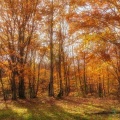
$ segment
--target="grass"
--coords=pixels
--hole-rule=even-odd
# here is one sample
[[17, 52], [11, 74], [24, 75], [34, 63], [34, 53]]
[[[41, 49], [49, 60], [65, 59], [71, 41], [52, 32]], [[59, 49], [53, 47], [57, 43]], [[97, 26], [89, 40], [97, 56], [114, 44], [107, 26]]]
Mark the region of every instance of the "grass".
[[[0, 120], [120, 120], [120, 115], [115, 113], [118, 111], [120, 111], [120, 105], [117, 101], [113, 100], [98, 99], [86, 98], [82, 99], [84, 98], [71, 97], [65, 98], [61, 100], [57, 100], [53, 98], [50, 98], [46, 97], [44, 98], [38, 98], [31, 100], [23, 100], [11, 101], [7, 101], [7, 104], [8, 108], [5, 108], [4, 102], [2, 101], [0, 101]], [[93, 113], [101, 112], [102, 111], [113, 111], [113, 114], [100, 114], [98, 115]]]

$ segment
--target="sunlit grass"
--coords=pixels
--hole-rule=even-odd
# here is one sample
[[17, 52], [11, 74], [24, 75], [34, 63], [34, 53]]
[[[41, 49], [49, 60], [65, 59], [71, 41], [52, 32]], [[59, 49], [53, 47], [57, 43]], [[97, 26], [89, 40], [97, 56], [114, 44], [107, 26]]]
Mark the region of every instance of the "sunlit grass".
[[11, 108], [12, 111], [16, 113], [20, 116], [24, 114], [27, 114], [28, 112], [27, 108], [21, 108], [14, 106]]
[[[25, 101], [27, 100], [19, 101], [15, 101], [7, 102], [8, 108], [5, 108], [5, 104], [1, 102], [0, 107], [0, 120], [120, 120], [120, 115], [118, 114], [116, 114], [116, 112], [119, 108], [119, 104], [108, 104], [104, 103], [104, 102], [100, 104], [99, 102], [97, 103], [92, 102], [88, 101], [87, 102], [81, 101], [77, 101], [72, 100], [73, 101], [66, 100], [54, 100], [56, 99], [51, 100], [50, 98], [45, 98], [47, 99], [35, 99], [32, 101]], [[110, 110], [116, 111], [112, 113], [114, 114], [102, 115], [95, 115], [91, 113], [99, 112], [105, 110]], [[94, 101], [96, 100], [95, 98]], [[69, 99], [71, 100], [71, 98]]]

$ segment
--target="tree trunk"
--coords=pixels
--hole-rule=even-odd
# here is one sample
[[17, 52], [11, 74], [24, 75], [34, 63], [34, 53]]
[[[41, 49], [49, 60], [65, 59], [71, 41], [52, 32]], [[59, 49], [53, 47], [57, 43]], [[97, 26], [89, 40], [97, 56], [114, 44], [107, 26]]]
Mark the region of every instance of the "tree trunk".
[[109, 70], [107, 66], [107, 92], [109, 97], [110, 89], [110, 81]]
[[39, 88], [40, 78], [40, 66], [41, 62], [39, 62], [38, 67], [38, 78], [36, 86], [36, 91], [35, 96], [37, 97], [38, 92]]
[[0, 68], [0, 78], [1, 86], [3, 94], [4, 101], [6, 101], [6, 97], [5, 93], [4, 86], [2, 78], [2, 70]]
[[77, 92], [80, 93], [80, 91], [83, 92], [81, 89], [82, 82], [81, 81], [80, 68], [80, 63], [79, 58], [77, 58], [77, 62], [78, 68], [77, 66], [78, 73], [79, 85], [80, 90]]
[[11, 80], [11, 84], [12, 96], [12, 100], [16, 100], [17, 99], [16, 90], [16, 84], [15, 80], [16, 72], [14, 70], [12, 73]]
[[102, 83], [98, 83], [98, 93], [99, 97], [103, 97], [103, 92]]
[[25, 90], [24, 79], [24, 75], [23, 75], [19, 77], [19, 98], [21, 99], [25, 99], [26, 98], [25, 95]]
[[51, 20], [50, 33], [50, 77], [49, 88], [48, 95], [50, 96], [54, 96], [54, 91], [53, 82], [54, 84], [53, 79], [53, 0], [51, 2]]
[[67, 72], [66, 85], [66, 91], [65, 89], [66, 93], [66, 96], [68, 96], [70, 92], [70, 77], [69, 79], [70, 75], [69, 77], [70, 73], [70, 69], [69, 71], [70, 67], [68, 64], [67, 68]]
[[84, 59], [83, 57], [84, 61], [84, 66], [83, 64], [84, 68], [83, 78], [84, 86], [84, 92], [86, 96], [87, 92], [87, 84], [86, 71], [86, 60], [85, 55], [86, 55], [84, 51], [83, 55], [84, 53]]

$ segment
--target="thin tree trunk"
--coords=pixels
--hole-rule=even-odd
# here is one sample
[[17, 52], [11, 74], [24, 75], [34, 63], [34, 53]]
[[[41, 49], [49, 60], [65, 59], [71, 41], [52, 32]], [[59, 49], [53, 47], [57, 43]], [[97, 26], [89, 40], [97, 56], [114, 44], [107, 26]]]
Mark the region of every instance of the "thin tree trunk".
[[107, 92], [109, 97], [110, 89], [110, 81], [109, 74], [109, 70], [107, 66]]
[[67, 69], [67, 77], [66, 81], [67, 79], [66, 90], [66, 95], [68, 96], [70, 92], [70, 66], [68, 64]]
[[65, 83], [65, 95], [67, 95], [67, 83], [68, 85], [67, 78], [67, 65], [65, 63], [65, 55], [63, 51], [63, 70]]
[[48, 95], [51, 96], [49, 97], [54, 96], [54, 88], [53, 83], [54, 85], [53, 78], [53, 0], [51, 2], [51, 20], [50, 33], [50, 76], [49, 89], [48, 93], [49, 91]]
[[36, 98], [38, 93], [39, 88], [40, 78], [40, 65], [41, 63], [39, 61], [38, 68], [38, 80], [36, 86]]
[[11, 84], [12, 96], [12, 100], [16, 100], [17, 99], [16, 90], [16, 84], [15, 80], [16, 72], [14, 70], [12, 73], [11, 80]]
[[[58, 52], [59, 56], [59, 76], [60, 88], [59, 87], [60, 90], [58, 96], [60, 99], [63, 95], [63, 89], [62, 76], [61, 64], [62, 60], [62, 40], [61, 27], [60, 28], [60, 32], [59, 45], [59, 54]], [[61, 26], [61, 25], [60, 24], [60, 26]]]
[[103, 75], [103, 96], [106, 96], [105, 86], [105, 82], [104, 73]]
[[3, 94], [3, 97], [5, 102], [5, 106], [7, 109], [6, 97], [4, 87], [2, 79], [2, 70], [0, 68], [0, 78], [1, 86]]
[[81, 81], [80, 68], [80, 63], [78, 57], [77, 59], [77, 64], [78, 68], [77, 69], [78, 73], [79, 85], [80, 90], [78, 90], [78, 93], [81, 93], [79, 91], [83, 92], [81, 89], [82, 84]]
[[3, 94], [4, 101], [6, 101], [6, 97], [4, 87], [2, 77], [2, 70], [0, 68], [0, 78], [1, 86]]
[[83, 53], [84, 59], [83, 57], [84, 61], [84, 66], [83, 64], [84, 70], [83, 76], [84, 86], [84, 92], [86, 96], [87, 92], [87, 84], [86, 71], [86, 58], [85, 57], [86, 53], [85, 52]]

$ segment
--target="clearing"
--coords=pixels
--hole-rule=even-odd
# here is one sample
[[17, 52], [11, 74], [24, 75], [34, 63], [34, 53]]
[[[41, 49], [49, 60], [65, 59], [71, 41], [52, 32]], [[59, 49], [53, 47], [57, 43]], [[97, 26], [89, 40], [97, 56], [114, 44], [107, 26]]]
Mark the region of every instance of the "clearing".
[[6, 109], [4, 101], [1, 100], [0, 103], [0, 120], [120, 120], [120, 103], [116, 100], [111, 100], [103, 98], [104, 99], [94, 98], [89, 98], [71, 97], [67, 97], [61, 100], [57, 100], [54, 98], [44, 97], [40, 97], [42, 98], [36, 98], [31, 100], [27, 100], [7, 101], [7, 107]]

